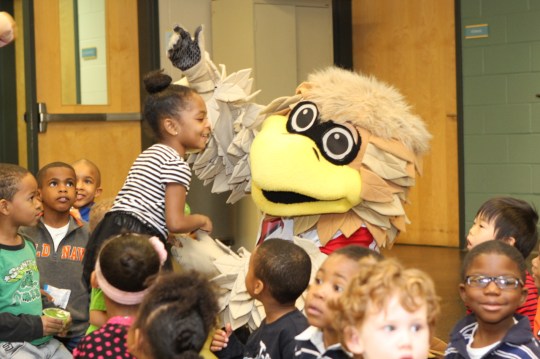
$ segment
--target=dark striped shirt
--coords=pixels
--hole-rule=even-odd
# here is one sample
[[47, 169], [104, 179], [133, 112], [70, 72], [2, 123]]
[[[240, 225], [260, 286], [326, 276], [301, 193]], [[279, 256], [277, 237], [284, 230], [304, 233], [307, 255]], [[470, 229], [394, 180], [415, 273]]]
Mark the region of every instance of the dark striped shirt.
[[[504, 337], [493, 347], [488, 350], [482, 357], [488, 359], [512, 358], [519, 359], [538, 359], [540, 356], [540, 347], [539, 343], [533, 336], [527, 318], [516, 314], [516, 324], [509, 328]], [[469, 343], [473, 341], [475, 332], [478, 327], [478, 324], [474, 315], [468, 315], [457, 323], [450, 336], [450, 341], [445, 352], [445, 359], [454, 359], [471, 358], [467, 347]]]
[[322, 330], [313, 326], [311, 326], [295, 337], [296, 344], [295, 349], [295, 358], [310, 359], [348, 359], [352, 357], [352, 355], [345, 351], [339, 343], [331, 345], [327, 348], [325, 347]]
[[188, 165], [180, 155], [171, 147], [161, 144], [156, 144], [143, 151], [132, 165], [125, 182], [117, 196], [114, 204], [110, 211], [125, 211], [131, 213], [144, 223], [148, 223], [162, 234], [165, 239], [168, 235], [165, 214], [165, 195], [166, 185], [170, 183], [177, 183], [183, 185], [188, 192], [191, 178], [191, 171]]

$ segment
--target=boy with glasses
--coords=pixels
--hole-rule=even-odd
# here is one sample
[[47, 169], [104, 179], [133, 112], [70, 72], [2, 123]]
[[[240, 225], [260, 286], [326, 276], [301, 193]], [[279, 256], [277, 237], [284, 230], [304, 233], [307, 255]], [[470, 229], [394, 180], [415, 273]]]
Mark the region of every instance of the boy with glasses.
[[[537, 211], [532, 205], [525, 201], [511, 197], [494, 197], [483, 203], [477, 212], [472, 226], [469, 231], [467, 238], [467, 247], [469, 250], [481, 243], [490, 240], [499, 240], [507, 243], [516, 248], [526, 260], [536, 245], [538, 237], [538, 231], [537, 226], [539, 218]], [[527, 298], [523, 303], [516, 311], [517, 313], [528, 317], [531, 328], [533, 328], [537, 310], [538, 294], [534, 279], [530, 273], [526, 272], [526, 278], [524, 281], [524, 286], [528, 291]]]
[[460, 294], [467, 307], [471, 309], [473, 313], [468, 315], [457, 324], [452, 332], [450, 341], [445, 354], [445, 358], [540, 358], [540, 347], [538, 341], [534, 337], [527, 318], [514, 312], [526, 300], [527, 290], [524, 286], [526, 267], [523, 257], [517, 249], [503, 241], [493, 240], [476, 245], [466, 256], [461, 271], [462, 282], [459, 286]]

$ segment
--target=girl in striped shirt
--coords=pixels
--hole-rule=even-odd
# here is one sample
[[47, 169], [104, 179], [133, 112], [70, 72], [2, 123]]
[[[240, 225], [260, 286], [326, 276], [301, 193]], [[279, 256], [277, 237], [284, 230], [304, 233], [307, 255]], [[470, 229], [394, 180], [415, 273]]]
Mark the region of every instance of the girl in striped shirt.
[[[199, 214], [184, 214], [184, 208], [191, 178], [191, 171], [184, 157], [188, 151], [199, 151], [204, 149], [210, 137], [211, 129], [204, 100], [193, 89], [177, 84], [172, 84], [172, 78], [160, 70], [149, 73], [143, 80], [148, 94], [144, 107], [144, 117], [155, 135], [157, 142], [140, 154], [133, 164], [122, 188], [116, 198], [113, 206], [94, 230], [89, 241], [84, 262], [84, 277], [88, 281], [95, 264], [96, 255], [102, 242], [113, 235], [126, 232], [149, 234], [160, 238], [163, 242], [167, 241], [169, 233], [188, 233], [200, 229], [208, 232], [212, 231], [212, 222], [207, 216]], [[171, 268], [172, 264], [169, 259], [165, 267]]]

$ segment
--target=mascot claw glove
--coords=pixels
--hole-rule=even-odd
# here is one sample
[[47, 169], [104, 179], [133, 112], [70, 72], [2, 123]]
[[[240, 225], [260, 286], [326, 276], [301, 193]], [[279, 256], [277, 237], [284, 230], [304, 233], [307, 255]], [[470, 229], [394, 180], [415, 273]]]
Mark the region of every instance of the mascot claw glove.
[[199, 26], [194, 33], [194, 39], [192, 39], [189, 33], [177, 25], [174, 29], [174, 34], [170, 42], [170, 48], [168, 51], [168, 56], [173, 65], [181, 70], [187, 70], [201, 61], [201, 51], [204, 51], [203, 43], [204, 43], [202, 36], [200, 36], [202, 31], [202, 26]]

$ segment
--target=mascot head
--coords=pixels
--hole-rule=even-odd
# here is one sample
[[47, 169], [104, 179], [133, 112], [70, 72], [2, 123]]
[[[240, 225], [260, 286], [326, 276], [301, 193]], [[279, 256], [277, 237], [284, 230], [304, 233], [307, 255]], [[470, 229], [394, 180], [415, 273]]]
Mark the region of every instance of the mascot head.
[[253, 200], [262, 211], [272, 216], [291, 217], [295, 220], [295, 234], [316, 226], [322, 242], [326, 242], [340, 229], [347, 237], [363, 225], [367, 226], [380, 246], [391, 245], [398, 232], [404, 230], [407, 220], [402, 204], [406, 201], [408, 189], [414, 185], [416, 172], [421, 170], [421, 157], [428, 149], [430, 136], [422, 120], [411, 112], [402, 95], [392, 87], [373, 78], [338, 68], [332, 67], [308, 76], [308, 81], [298, 87], [296, 96], [274, 101], [264, 111], [272, 114], [264, 122], [251, 147], [250, 160], [252, 177], [251, 190]]

